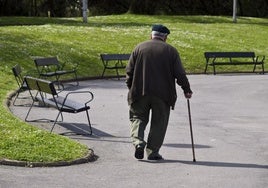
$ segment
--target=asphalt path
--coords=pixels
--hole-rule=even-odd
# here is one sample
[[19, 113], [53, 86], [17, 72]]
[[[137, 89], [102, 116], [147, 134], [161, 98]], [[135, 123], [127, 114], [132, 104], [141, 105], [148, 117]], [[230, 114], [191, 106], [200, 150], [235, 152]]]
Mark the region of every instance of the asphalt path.
[[[162, 188], [186, 187], [193, 188], [240, 188], [268, 188], [268, 86], [268, 75], [245, 74], [223, 75], [188, 75], [194, 94], [190, 100], [193, 132], [195, 147], [196, 163], [193, 160], [187, 105], [187, 101], [184, 97], [181, 89], [177, 86], [178, 98], [175, 110], [171, 111], [169, 124], [164, 143], [160, 151], [165, 160], [156, 162], [145, 160], [135, 160], [134, 155], [134, 148], [131, 143], [129, 122], [128, 118], [127, 91], [124, 79], [118, 80], [114, 79], [81, 81], [80, 86], [66, 88], [64, 92], [89, 90], [93, 92], [95, 97], [91, 104], [90, 114], [93, 130], [93, 136], [79, 135], [73, 133], [84, 133], [87, 129], [87, 121], [84, 113], [64, 115], [64, 122], [56, 126], [53, 132], [57, 134], [63, 134], [86, 145], [93, 150], [98, 157], [96, 161], [83, 164], [59, 167], [38, 167], [34, 168], [0, 165], [0, 188], [45, 188], [49, 187], [62, 188], [80, 188], [87, 187], [104, 188], [108, 187], [125, 188], [145, 188], [149, 187]], [[30, 117], [34, 118], [43, 117], [55, 117], [57, 112], [53, 109], [36, 107]], [[10, 106], [12, 113], [23, 120], [27, 112], [28, 106]], [[32, 124], [49, 131], [52, 124], [44, 123]], [[27, 100], [21, 100], [20, 103], [27, 103]], [[76, 100], [82, 99], [77, 95]]]

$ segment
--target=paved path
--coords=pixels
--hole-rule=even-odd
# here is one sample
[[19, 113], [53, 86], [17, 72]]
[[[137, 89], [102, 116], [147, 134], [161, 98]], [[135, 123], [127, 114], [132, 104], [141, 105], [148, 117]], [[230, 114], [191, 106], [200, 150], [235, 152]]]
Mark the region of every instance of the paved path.
[[[95, 99], [92, 103], [90, 113], [94, 135], [88, 136], [69, 135], [69, 137], [89, 146], [100, 157], [97, 161], [85, 164], [62, 167], [40, 168], [29, 168], [9, 166], [0, 166], [0, 188], [45, 188], [49, 187], [66, 188], [81, 188], [85, 187], [106, 188], [134, 188], [138, 187], [145, 188], [149, 187], [162, 188], [186, 187], [193, 188], [240, 188], [264, 188], [268, 187], [268, 91], [268, 75], [242, 75], [190, 75], [189, 78], [194, 94], [191, 100], [192, 119], [197, 162], [193, 163], [186, 101], [182, 95], [181, 89], [177, 88], [179, 97], [174, 111], [171, 112], [170, 121], [164, 144], [160, 152], [166, 160], [159, 162], [152, 162], [145, 160], [138, 161], [133, 157], [134, 149], [130, 142], [129, 133], [128, 108], [126, 101], [127, 89], [123, 80], [95, 80], [83, 81], [77, 89], [82, 90], [90, 89], [95, 94]], [[70, 123], [56, 127], [54, 132], [59, 133], [74, 131], [84, 131], [86, 127], [86, 119], [83, 113], [65, 117], [65, 121]], [[24, 119], [27, 107], [12, 107], [11, 111], [16, 115]], [[54, 116], [55, 111], [51, 109], [39, 109], [35, 115], [44, 114]], [[44, 124], [40, 127], [50, 131], [50, 125]]]

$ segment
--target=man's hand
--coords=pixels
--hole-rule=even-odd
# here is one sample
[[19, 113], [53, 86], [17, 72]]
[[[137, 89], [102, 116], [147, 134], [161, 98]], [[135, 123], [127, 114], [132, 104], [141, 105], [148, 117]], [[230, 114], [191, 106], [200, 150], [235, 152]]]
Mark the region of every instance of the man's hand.
[[192, 97], [192, 93], [184, 93], [185, 98], [190, 99]]

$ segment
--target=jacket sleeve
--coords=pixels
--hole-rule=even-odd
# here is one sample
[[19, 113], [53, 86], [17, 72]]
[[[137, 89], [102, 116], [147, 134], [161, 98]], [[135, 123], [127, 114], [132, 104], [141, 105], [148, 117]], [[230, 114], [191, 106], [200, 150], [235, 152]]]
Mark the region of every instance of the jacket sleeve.
[[186, 75], [186, 73], [182, 64], [181, 61], [179, 54], [177, 52], [177, 56], [176, 58], [177, 60], [175, 61], [174, 68], [174, 76], [177, 80], [177, 84], [181, 87], [185, 94], [186, 93], [192, 93], [192, 91], [190, 87], [190, 84]]
[[188, 79], [185, 74], [181, 74], [183, 75], [179, 75], [177, 79], [177, 84], [181, 86], [181, 87], [185, 94], [186, 93], [192, 93], [192, 91], [190, 87], [190, 85]]

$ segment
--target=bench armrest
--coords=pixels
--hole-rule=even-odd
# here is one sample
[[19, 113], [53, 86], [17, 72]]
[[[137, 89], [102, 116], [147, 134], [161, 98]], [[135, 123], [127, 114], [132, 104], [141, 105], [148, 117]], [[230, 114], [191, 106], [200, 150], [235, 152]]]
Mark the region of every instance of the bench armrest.
[[90, 97], [89, 100], [87, 100], [84, 102], [85, 106], [94, 99], [94, 96], [92, 92], [88, 91], [75, 91], [77, 92], [73, 91], [75, 92], [70, 92], [66, 94], [62, 103], [62, 106], [64, 106], [66, 101], [67, 101], [69, 96], [75, 94], [89, 94]]
[[59, 70], [64, 70], [64, 67], [68, 64], [71, 68], [72, 70], [76, 70], [79, 65], [79, 63], [71, 63], [63, 62], [65, 63], [61, 63], [59, 67]]

